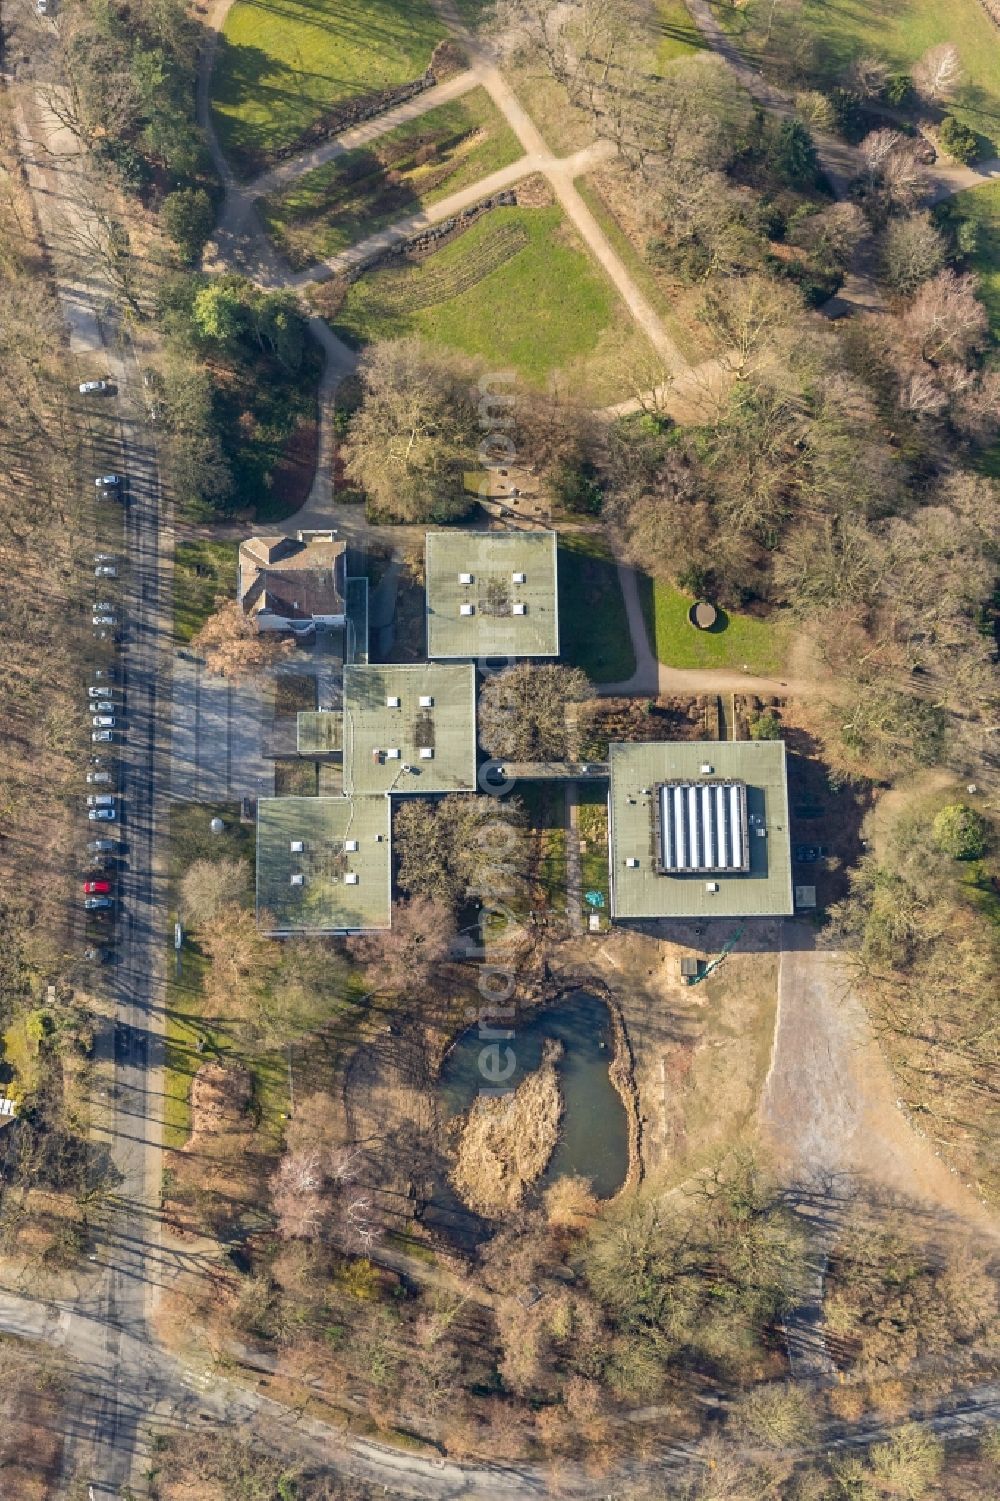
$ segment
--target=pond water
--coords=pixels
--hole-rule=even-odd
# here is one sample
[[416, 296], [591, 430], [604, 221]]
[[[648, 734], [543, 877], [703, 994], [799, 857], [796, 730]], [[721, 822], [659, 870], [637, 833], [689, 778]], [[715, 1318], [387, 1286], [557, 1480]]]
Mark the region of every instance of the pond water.
[[542, 1188], [561, 1176], [578, 1174], [589, 1179], [597, 1196], [608, 1199], [620, 1188], [628, 1173], [628, 1123], [623, 1102], [609, 1079], [608, 1070], [615, 1052], [610, 1013], [605, 1001], [582, 990], [561, 996], [553, 1005], [533, 1011], [512, 1024], [513, 1037], [495, 1044], [481, 1038], [477, 1026], [459, 1036], [443, 1065], [440, 1081], [442, 1109], [449, 1118], [468, 1108], [480, 1090], [491, 1085], [480, 1068], [482, 1049], [499, 1046], [500, 1068], [506, 1067], [508, 1046], [517, 1065], [503, 1085], [512, 1089], [540, 1065], [545, 1039], [558, 1039], [564, 1046], [556, 1065], [564, 1104], [560, 1137], [540, 1184]]

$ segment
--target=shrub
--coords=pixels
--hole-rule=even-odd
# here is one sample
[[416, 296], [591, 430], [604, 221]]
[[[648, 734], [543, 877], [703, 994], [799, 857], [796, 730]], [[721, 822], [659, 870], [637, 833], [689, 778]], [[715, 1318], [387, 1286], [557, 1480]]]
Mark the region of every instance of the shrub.
[[603, 494], [594, 465], [588, 461], [580, 463], [564, 462], [554, 470], [551, 480], [554, 497], [569, 511], [580, 514], [597, 514], [601, 510]]
[[859, 96], [853, 91], [839, 87], [832, 90], [828, 97], [833, 110], [837, 132], [847, 140], [855, 143], [859, 141], [865, 133], [865, 120]]
[[914, 93], [912, 81], [907, 73], [891, 75], [887, 80], [881, 95], [886, 102], [895, 107], [905, 106], [912, 101]]
[[769, 710], [751, 715], [749, 721], [749, 730], [751, 739], [758, 741], [774, 741], [782, 738], [781, 731], [781, 721], [773, 711]]
[[941, 145], [949, 155], [962, 164], [969, 164], [979, 156], [979, 143], [977, 135], [969, 126], [948, 114], [941, 122], [938, 134]]
[[166, 232], [174, 242], [182, 259], [190, 265], [197, 260], [212, 230], [214, 219], [212, 204], [208, 194], [203, 188], [187, 188], [169, 194], [164, 201], [161, 212], [161, 221]]
[[779, 176], [790, 186], [811, 186], [816, 182], [819, 174], [819, 165], [816, 151], [810, 132], [802, 122], [794, 119], [782, 121], [772, 152], [772, 162]]
[[984, 854], [987, 843], [987, 825], [979, 813], [965, 804], [949, 804], [940, 810], [933, 820], [933, 838], [939, 849], [953, 859], [964, 860], [976, 859]]

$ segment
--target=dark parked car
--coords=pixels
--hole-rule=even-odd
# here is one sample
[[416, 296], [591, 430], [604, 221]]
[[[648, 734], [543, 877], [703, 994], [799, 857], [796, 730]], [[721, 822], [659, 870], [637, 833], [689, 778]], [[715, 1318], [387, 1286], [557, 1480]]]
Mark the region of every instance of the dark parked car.
[[794, 860], [799, 863], [813, 863], [826, 856], [826, 847], [821, 845], [796, 845], [793, 852]]

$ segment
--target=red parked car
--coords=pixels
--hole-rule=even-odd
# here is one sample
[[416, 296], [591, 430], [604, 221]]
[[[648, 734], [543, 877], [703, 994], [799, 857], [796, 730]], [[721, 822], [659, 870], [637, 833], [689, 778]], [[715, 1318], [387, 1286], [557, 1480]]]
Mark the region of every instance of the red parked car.
[[85, 894], [92, 895], [98, 894], [103, 895], [107, 894], [111, 891], [110, 881], [98, 879], [96, 880], [88, 880], [83, 883], [83, 890]]

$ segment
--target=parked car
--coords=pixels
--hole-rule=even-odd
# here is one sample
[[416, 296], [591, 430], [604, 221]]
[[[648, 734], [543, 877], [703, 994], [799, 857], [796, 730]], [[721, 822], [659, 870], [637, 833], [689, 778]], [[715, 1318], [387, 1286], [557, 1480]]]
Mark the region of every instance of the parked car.
[[812, 863], [826, 856], [826, 847], [821, 845], [796, 845], [793, 851], [794, 861], [801, 863]]
[[113, 779], [111, 772], [102, 770], [87, 772], [86, 780], [89, 785], [108, 785], [112, 783]]
[[106, 491], [120, 488], [123, 484], [123, 480], [122, 476], [116, 473], [109, 473], [97, 477], [94, 483], [98, 489]]
[[109, 962], [112, 956], [112, 949], [105, 947], [88, 947], [84, 952], [84, 957], [88, 962], [103, 963]]
[[92, 712], [102, 714], [109, 714], [114, 712], [115, 706], [111, 700], [105, 699], [91, 701], [88, 707]]
[[113, 867], [113, 860], [111, 856], [107, 855], [98, 855], [89, 857], [86, 863], [87, 869], [91, 876], [98, 874], [102, 874], [111, 871]]
[[112, 691], [112, 687], [105, 685], [93, 685], [88, 688], [88, 697], [91, 699], [103, 699], [109, 696]]
[[95, 578], [105, 578], [116, 579], [118, 575], [117, 567], [113, 564], [100, 564], [95, 567], [94, 572]]
[[86, 895], [105, 895], [110, 892], [111, 888], [110, 882], [105, 879], [97, 879], [95, 880], [86, 880], [83, 884], [83, 890]]
[[88, 911], [95, 911], [106, 910], [112, 907], [113, 903], [113, 899], [106, 895], [86, 897], [84, 901], [84, 908]]
[[115, 807], [99, 807], [88, 809], [88, 819], [92, 821], [115, 821], [117, 817]]
[[[115, 625], [115, 618], [110, 614], [98, 615], [93, 616], [92, 622], [95, 627], [110, 627]], [[107, 639], [106, 635], [102, 635], [101, 639]]]
[[93, 730], [91, 738], [93, 743], [98, 743], [109, 744], [114, 742], [114, 732], [111, 730]]
[[89, 853], [103, 853], [112, 852], [117, 849], [117, 841], [109, 838], [96, 838], [88, 842], [87, 848]]
[[113, 729], [115, 726], [115, 719], [112, 714], [103, 713], [92, 715], [92, 723], [95, 728], [102, 729]]
[[94, 613], [106, 613], [113, 612], [115, 608], [114, 604], [111, 600], [97, 601], [92, 607]]
[[35, 0], [35, 4], [36, 14], [41, 17], [47, 16], [49, 12], [49, 5], [48, 0]]
[[88, 807], [107, 807], [114, 806], [115, 800], [114, 794], [88, 794], [86, 801]]
[[116, 389], [113, 383], [106, 379], [92, 379], [79, 384], [79, 393], [87, 395], [106, 394], [112, 394]]

